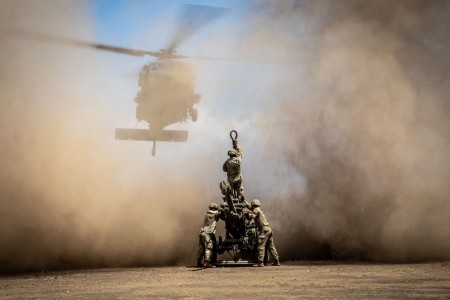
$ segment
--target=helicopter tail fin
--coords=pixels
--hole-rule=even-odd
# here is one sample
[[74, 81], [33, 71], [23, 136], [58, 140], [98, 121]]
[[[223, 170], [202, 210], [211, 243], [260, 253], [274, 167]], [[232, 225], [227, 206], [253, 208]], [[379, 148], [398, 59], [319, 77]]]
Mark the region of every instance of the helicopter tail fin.
[[188, 137], [188, 131], [178, 130], [163, 130], [135, 129], [119, 128], [115, 128], [115, 140], [126, 140], [149, 141], [154, 141], [177, 142], [186, 142]]

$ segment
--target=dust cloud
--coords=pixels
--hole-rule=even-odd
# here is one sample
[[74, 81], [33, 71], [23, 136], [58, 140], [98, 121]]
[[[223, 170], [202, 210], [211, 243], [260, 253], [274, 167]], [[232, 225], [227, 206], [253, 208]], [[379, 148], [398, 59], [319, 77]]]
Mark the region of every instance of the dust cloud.
[[[147, 149], [140, 160], [133, 159], [133, 150], [121, 148], [114, 139], [114, 103], [109, 99], [102, 100], [101, 92], [110, 88], [110, 70], [96, 52], [22, 39], [15, 36], [14, 28], [25, 28], [61, 36], [89, 40], [94, 39], [88, 2], [48, 1], [1, 1], [0, 6], [0, 79], [1, 102], [0, 119], [1, 130], [0, 137], [1, 151], [0, 164], [0, 272], [7, 272], [109, 266], [158, 265], [174, 264], [191, 259], [197, 245], [197, 235], [202, 215], [211, 199], [202, 198], [204, 190], [190, 181], [202, 182], [196, 175], [187, 177], [196, 163], [196, 170], [201, 171], [203, 167], [196, 162], [184, 163], [186, 167], [175, 174], [170, 166], [151, 159], [149, 145], [136, 145]], [[134, 109], [133, 96], [125, 100]]]
[[307, 259], [319, 256], [337, 259], [368, 259], [382, 261], [413, 261], [431, 259], [448, 259], [450, 251], [450, 191], [448, 183], [450, 179], [450, 111], [449, 84], [450, 64], [446, 57], [450, 51], [449, 21], [450, 4], [445, 1], [280, 1], [273, 5], [268, 1], [263, 4], [256, 2], [257, 13], [253, 13], [251, 43], [281, 54], [292, 63], [268, 83], [267, 98], [277, 99], [254, 123], [265, 137], [267, 151], [261, 158], [271, 166], [263, 171], [265, 182], [272, 187], [268, 200], [275, 224], [279, 246], [285, 258]]
[[[257, 60], [261, 57], [282, 58], [280, 62], [246, 67], [237, 72], [231, 62], [230, 70], [207, 66], [197, 62], [198, 92], [202, 94], [198, 123], [192, 124], [188, 144], [167, 146], [154, 160], [150, 157], [147, 143], [117, 144], [113, 137], [118, 105], [104, 97], [106, 92], [122, 93], [120, 85], [110, 88], [114, 71], [97, 52], [12, 38], [11, 28], [23, 27], [67, 37], [94, 40], [91, 11], [87, 2], [39, 1], [0, 1], [0, 88], [1, 94], [0, 131], [0, 272], [12, 272], [69, 268], [150, 265], [169, 265], [194, 262], [198, 233], [207, 204], [219, 198], [218, 182], [224, 178], [220, 168], [229, 145], [227, 130], [237, 129], [244, 149], [244, 181], [247, 198], [258, 197], [275, 232], [275, 240], [283, 259], [368, 259], [380, 261], [411, 261], [449, 258], [450, 249], [449, 130], [449, 44], [449, 4], [444, 1], [285, 1], [255, 1], [235, 24], [219, 25], [218, 35], [209, 39], [211, 50], [233, 40], [232, 53]], [[134, 114], [134, 94], [125, 96]]]

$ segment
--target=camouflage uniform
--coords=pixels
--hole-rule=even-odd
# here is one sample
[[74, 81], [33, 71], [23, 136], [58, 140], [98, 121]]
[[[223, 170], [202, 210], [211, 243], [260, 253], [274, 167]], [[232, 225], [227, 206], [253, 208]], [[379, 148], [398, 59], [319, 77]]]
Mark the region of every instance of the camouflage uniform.
[[242, 181], [243, 177], [241, 171], [241, 163], [243, 152], [242, 148], [240, 146], [235, 139], [234, 149], [229, 151], [228, 154], [231, 156], [223, 163], [223, 171], [227, 173], [227, 180], [220, 183], [222, 194], [226, 195], [228, 187], [229, 186], [233, 192], [234, 191], [239, 198], [243, 193], [243, 188]]
[[220, 214], [218, 210], [218, 205], [212, 202], [208, 210], [205, 215], [204, 222], [204, 226], [200, 229], [199, 236], [199, 247], [197, 255], [197, 265], [201, 265], [202, 258], [205, 257], [205, 265], [211, 266], [209, 264], [211, 260], [211, 256], [213, 248], [213, 239], [215, 239], [216, 224], [219, 218]]
[[256, 199], [252, 201], [252, 210], [247, 213], [248, 219], [254, 219], [259, 232], [258, 239], [258, 266], [263, 266], [264, 260], [264, 256], [266, 247], [267, 247], [274, 260], [273, 265], [279, 265], [279, 256], [276, 249], [274, 242], [273, 236], [273, 232], [266, 219], [265, 215], [260, 207], [260, 202]]

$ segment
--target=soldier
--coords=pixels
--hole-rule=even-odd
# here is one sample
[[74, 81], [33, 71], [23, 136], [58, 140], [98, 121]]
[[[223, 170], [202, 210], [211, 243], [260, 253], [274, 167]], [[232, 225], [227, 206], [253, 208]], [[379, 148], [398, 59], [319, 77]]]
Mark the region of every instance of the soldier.
[[238, 198], [243, 200], [243, 187], [242, 182], [241, 163], [243, 152], [242, 148], [238, 143], [237, 139], [233, 139], [233, 149], [229, 150], [228, 153], [229, 158], [224, 162], [223, 167], [223, 171], [227, 173], [227, 180], [222, 181], [220, 185], [222, 193], [227, 197], [227, 193], [234, 191], [234, 193]]
[[[218, 220], [220, 215], [219, 210], [219, 205], [215, 203], [211, 203], [209, 206], [209, 210], [206, 212], [204, 220], [204, 226], [200, 229], [199, 238], [199, 247], [197, 257], [197, 267], [211, 268], [216, 267], [211, 264], [211, 256], [213, 248], [213, 242], [215, 239], [216, 224]], [[202, 265], [202, 260], [203, 256], [205, 259], [205, 263], [206, 264]]]
[[260, 207], [262, 205], [258, 199], [254, 199], [251, 203], [251, 210], [244, 208], [244, 213], [248, 219], [254, 219], [259, 232], [258, 239], [258, 264], [254, 266], [263, 267], [264, 265], [264, 256], [266, 245], [274, 260], [272, 266], [280, 266], [279, 256], [276, 250], [273, 238], [273, 234], [272, 230], [267, 221], [265, 215]]

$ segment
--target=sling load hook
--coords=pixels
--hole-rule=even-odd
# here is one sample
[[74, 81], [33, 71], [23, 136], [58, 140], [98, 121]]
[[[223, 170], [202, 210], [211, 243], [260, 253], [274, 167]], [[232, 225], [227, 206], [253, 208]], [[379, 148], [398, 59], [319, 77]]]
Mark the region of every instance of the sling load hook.
[[[238, 136], [238, 134], [236, 130], [232, 130], [231, 132], [230, 130], [230, 138], [233, 140], [237, 140]], [[235, 134], [233, 138], [233, 133]]]

